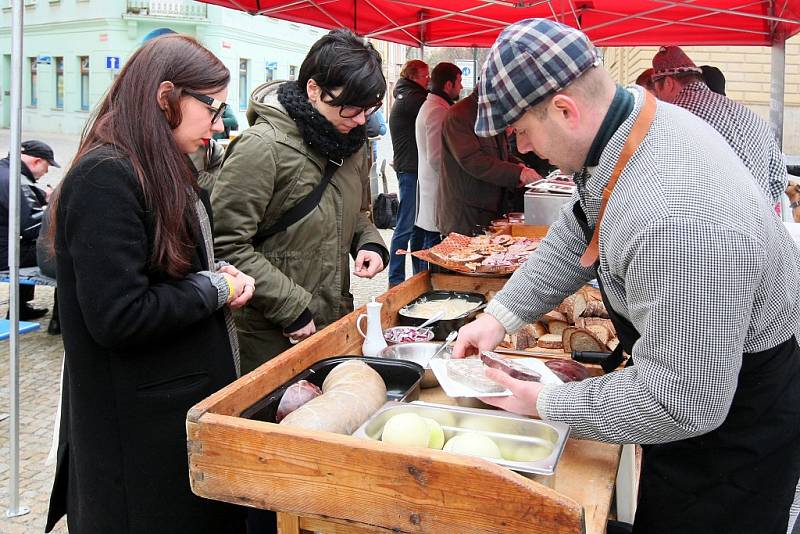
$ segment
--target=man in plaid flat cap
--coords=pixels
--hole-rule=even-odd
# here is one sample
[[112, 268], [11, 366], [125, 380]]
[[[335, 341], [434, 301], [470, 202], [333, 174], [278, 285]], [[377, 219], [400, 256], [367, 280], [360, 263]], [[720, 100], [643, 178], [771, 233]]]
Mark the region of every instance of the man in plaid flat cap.
[[786, 162], [771, 126], [753, 111], [721, 94], [713, 92], [704, 80], [702, 68], [697, 66], [679, 46], [666, 46], [660, 48], [653, 59], [653, 92], [660, 99], [688, 110], [713, 126], [725, 139], [752, 174], [768, 199], [774, 204], [779, 202], [788, 182]]
[[[575, 176], [576, 192], [538, 248], [488, 305], [485, 314], [460, 330], [453, 357], [493, 348], [508, 334], [536, 320], [595, 277], [619, 338], [619, 351], [602, 365], [609, 374], [555, 386], [517, 380], [490, 368], [485, 374], [510, 389], [512, 396], [481, 399], [508, 410], [569, 424], [574, 437], [617, 443], [641, 443], [644, 450], [634, 533], [785, 533], [794, 490], [800, 475], [800, 352], [796, 336], [800, 330], [800, 252], [741, 160], [710, 125], [683, 109], [658, 101], [639, 86], [624, 88], [613, 82], [584, 33], [550, 20], [531, 19], [507, 27], [496, 40], [482, 72], [475, 130], [480, 135], [493, 135], [509, 125], [515, 129], [520, 150], [532, 151]], [[618, 369], [625, 351], [633, 364]]]

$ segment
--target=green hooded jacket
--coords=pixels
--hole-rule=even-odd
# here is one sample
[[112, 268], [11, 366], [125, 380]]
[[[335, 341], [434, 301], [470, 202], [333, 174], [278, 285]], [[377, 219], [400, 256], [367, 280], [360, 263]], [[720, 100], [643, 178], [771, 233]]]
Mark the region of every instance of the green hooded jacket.
[[368, 179], [367, 146], [346, 159], [334, 175], [317, 207], [307, 216], [284, 231], [262, 240], [257, 237], [269, 228], [290, 208], [306, 197], [320, 182], [327, 159], [304, 142], [297, 126], [277, 99], [277, 89], [282, 82], [268, 82], [255, 89], [251, 95], [247, 115], [250, 127], [239, 135], [229, 146], [211, 198], [214, 216], [215, 252], [218, 259], [227, 261], [256, 279], [255, 295], [236, 316], [241, 338], [242, 331], [283, 330], [299, 318], [308, 307], [318, 330], [353, 310], [348, 255], [353, 257], [366, 245], [380, 249], [386, 266], [388, 253], [377, 229], [367, 217], [363, 191]]

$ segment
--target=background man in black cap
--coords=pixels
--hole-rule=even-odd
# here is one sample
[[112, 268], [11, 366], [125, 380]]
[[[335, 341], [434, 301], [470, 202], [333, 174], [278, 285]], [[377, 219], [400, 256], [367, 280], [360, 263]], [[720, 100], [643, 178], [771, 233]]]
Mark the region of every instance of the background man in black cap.
[[[52, 148], [44, 142], [36, 140], [23, 141], [21, 148], [21, 175], [20, 230], [21, 237], [20, 248], [20, 267], [36, 267], [36, 242], [38, 238], [47, 201], [48, 194], [36, 187], [35, 182], [47, 173], [50, 166], [61, 167], [55, 160]], [[8, 256], [9, 175], [9, 157], [0, 160], [0, 269], [8, 270]], [[43, 317], [49, 310], [33, 308], [29, 303], [34, 297], [35, 286], [21, 284], [19, 292], [20, 298], [20, 320], [33, 320]]]

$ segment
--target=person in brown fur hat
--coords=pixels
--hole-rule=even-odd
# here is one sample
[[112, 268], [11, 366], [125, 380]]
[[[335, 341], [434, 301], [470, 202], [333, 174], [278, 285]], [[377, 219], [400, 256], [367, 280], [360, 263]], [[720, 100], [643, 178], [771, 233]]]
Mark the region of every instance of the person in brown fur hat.
[[702, 69], [695, 64], [679, 46], [666, 46], [660, 48], [653, 59], [653, 93], [660, 99], [686, 109], [712, 125], [724, 138], [750, 171], [766, 196], [774, 204], [778, 203], [787, 185], [787, 174], [785, 160], [771, 126], [753, 111], [723, 95], [713, 92], [704, 80]]

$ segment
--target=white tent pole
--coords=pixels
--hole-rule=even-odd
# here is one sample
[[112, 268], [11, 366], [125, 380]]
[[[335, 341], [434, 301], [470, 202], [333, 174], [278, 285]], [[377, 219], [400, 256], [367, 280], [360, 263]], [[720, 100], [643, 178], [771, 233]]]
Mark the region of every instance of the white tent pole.
[[10, 355], [9, 380], [10, 430], [9, 453], [9, 506], [6, 512], [7, 518], [28, 514], [30, 509], [19, 504], [19, 334], [19, 270], [20, 200], [22, 100], [23, 12], [23, 0], [12, 0], [11, 79], [10, 92], [11, 104], [10, 139], [9, 210], [8, 241], [10, 281], [9, 288], [9, 303], [10, 335], [9, 351]]
[[[784, 109], [785, 79], [785, 35], [779, 31], [774, 31], [772, 36], [771, 55], [770, 113], [770, 121], [779, 145], [783, 149]], [[792, 215], [786, 195], [781, 196], [781, 214], [784, 221], [793, 221]]]
[[771, 77], [770, 108], [770, 121], [773, 127], [780, 146], [783, 147], [784, 104], [785, 82], [785, 36], [775, 34], [773, 38], [771, 49]]

